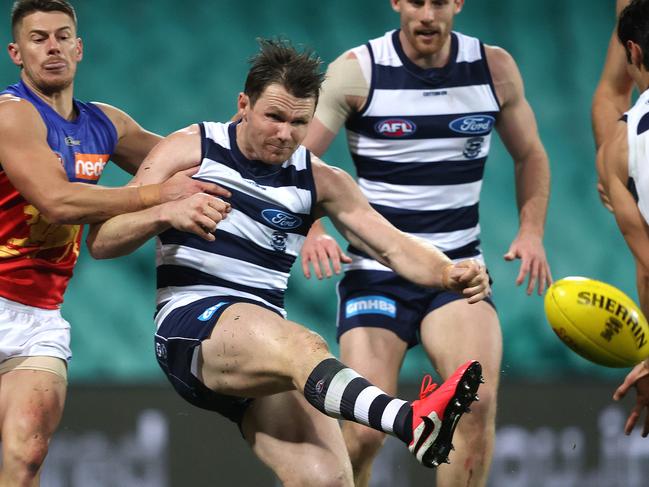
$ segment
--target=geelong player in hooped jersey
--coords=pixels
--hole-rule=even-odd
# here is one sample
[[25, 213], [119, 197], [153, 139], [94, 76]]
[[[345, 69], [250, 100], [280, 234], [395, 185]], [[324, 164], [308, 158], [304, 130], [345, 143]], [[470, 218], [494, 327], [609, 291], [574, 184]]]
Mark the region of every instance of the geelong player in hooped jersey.
[[474, 399], [480, 380], [480, 364], [468, 359], [437, 390], [428, 382], [419, 400], [410, 403], [386, 393], [334, 358], [322, 338], [286, 318], [283, 303], [290, 268], [314, 219], [327, 214], [353, 245], [418, 285], [455, 290], [474, 303], [491, 293], [485, 268], [474, 259], [455, 264], [436, 248], [402, 232], [371, 208], [350, 176], [323, 163], [301, 145], [314, 112], [322, 78], [318, 59], [279, 41], [262, 41], [238, 101], [239, 123], [203, 122], [170, 135], [150, 153], [135, 179], [152, 184], [200, 159], [202, 163], [195, 177], [220, 184], [230, 191], [231, 210], [224, 220], [218, 211], [197, 212], [204, 235], [172, 230], [164, 218], [168, 204], [116, 217], [92, 228], [87, 242], [94, 257], [112, 257], [131, 251], [153, 235], [158, 235], [158, 310], [156, 316], [155, 352], [158, 362], [177, 392], [193, 405], [218, 412], [238, 423], [244, 436], [260, 459], [272, 468], [284, 485], [353, 485], [351, 466], [336, 417], [356, 422], [402, 439], [419, 462], [431, 468], [446, 460], [457, 421]]
[[[330, 65], [315, 117], [304, 144], [316, 154], [323, 154], [344, 123], [361, 190], [375, 209], [400, 230], [429, 241], [456, 262], [471, 258], [482, 261], [478, 208], [484, 168], [495, 128], [514, 160], [520, 229], [504, 258], [522, 260], [516, 283], [521, 285], [528, 275], [527, 294], [531, 294], [536, 286], [540, 295], [551, 278], [542, 241], [549, 190], [549, 168], [546, 153], [539, 139], [534, 115], [524, 95], [523, 82], [513, 58], [502, 49], [485, 45], [477, 39], [452, 30], [454, 17], [462, 10], [464, 0], [391, 0], [391, 6], [400, 16], [400, 28], [344, 53]], [[304, 274], [309, 278], [312, 265], [318, 278], [331, 275], [331, 263], [337, 273], [343, 260], [346, 274], [339, 284], [338, 334], [342, 358], [386, 390], [396, 391], [398, 372], [407, 349], [420, 343], [444, 379], [468, 356], [476, 356], [483, 363], [486, 381], [480, 403], [458, 429], [456, 444], [463, 446], [451, 455], [452, 464], [438, 470], [437, 486], [485, 486], [492, 455], [502, 341], [497, 313], [489, 300], [474, 304], [451, 292], [424, 289], [404, 280], [353, 245], [345, 255], [316, 222], [304, 246], [302, 256]], [[343, 427], [358, 486], [368, 485], [373, 460], [382, 444], [382, 434], [347, 422]]]
[[[613, 132], [604, 141], [598, 153], [598, 166], [604, 169], [604, 186], [620, 229], [635, 258], [638, 294], [641, 308], [645, 316], [649, 316], [649, 65], [647, 61], [649, 52], [649, 0], [633, 0], [620, 14], [617, 27], [618, 39], [625, 51], [628, 62], [628, 71], [640, 93], [636, 103], [616, 125]], [[630, 434], [638, 420], [645, 414], [641, 436], [649, 436], [649, 360], [645, 360], [634, 368], [627, 376], [623, 384], [615, 391], [614, 399], [620, 400], [634, 385], [637, 391], [636, 403], [625, 425], [625, 433]]]
[[144, 130], [124, 112], [105, 104], [81, 102], [73, 98], [73, 85], [77, 64], [83, 56], [82, 44], [76, 33], [76, 15], [71, 5], [64, 0], [18, 0], [12, 10], [13, 42], [7, 47], [11, 61], [20, 68], [20, 81], [0, 93], [0, 337], [0, 430], [2, 445], [2, 466], [0, 470], [0, 486], [38, 486], [38, 476], [52, 435], [61, 418], [67, 382], [67, 362], [71, 356], [69, 324], [61, 317], [59, 308], [79, 253], [81, 224], [105, 219], [113, 215], [145, 208], [207, 190], [215, 191], [217, 187], [180, 175], [161, 185], [109, 189], [95, 186], [106, 164], [111, 159], [133, 174], [144, 157], [161, 138]]

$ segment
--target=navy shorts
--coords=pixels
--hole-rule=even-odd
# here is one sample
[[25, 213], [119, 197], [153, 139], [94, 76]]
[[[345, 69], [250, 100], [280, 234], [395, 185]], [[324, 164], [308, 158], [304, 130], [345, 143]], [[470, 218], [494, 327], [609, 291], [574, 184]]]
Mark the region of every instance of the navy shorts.
[[230, 296], [214, 296], [201, 299], [173, 310], [164, 318], [155, 335], [155, 352], [158, 363], [176, 391], [188, 402], [200, 408], [216, 412], [226, 417], [240, 426], [243, 416], [253, 399], [220, 394], [211, 390], [200, 381], [192, 370], [192, 366], [196, 367], [195, 355], [198, 347], [204, 339], [208, 338], [221, 315], [230, 305], [243, 302], [265, 307], [261, 302]]
[[[428, 313], [453, 301], [465, 298], [461, 294], [449, 291], [421, 287], [389, 271], [361, 270], [348, 271], [338, 285], [339, 304], [338, 309], [337, 339], [348, 330], [359, 327], [377, 327], [391, 330], [412, 348], [420, 342], [419, 336], [420, 324]], [[488, 297], [485, 301], [495, 308], [493, 301]]]

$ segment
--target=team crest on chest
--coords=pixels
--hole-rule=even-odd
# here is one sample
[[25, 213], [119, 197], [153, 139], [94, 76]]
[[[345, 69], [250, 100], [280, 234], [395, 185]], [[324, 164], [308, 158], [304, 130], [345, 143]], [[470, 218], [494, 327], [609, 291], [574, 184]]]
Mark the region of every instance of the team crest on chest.
[[474, 159], [479, 156], [483, 146], [484, 141], [484, 137], [472, 137], [467, 140], [464, 147], [463, 154], [467, 159]]
[[281, 252], [285, 252], [287, 245], [286, 241], [288, 237], [287, 233], [279, 231], [275, 231], [272, 235], [271, 240], [271, 245], [274, 250]]

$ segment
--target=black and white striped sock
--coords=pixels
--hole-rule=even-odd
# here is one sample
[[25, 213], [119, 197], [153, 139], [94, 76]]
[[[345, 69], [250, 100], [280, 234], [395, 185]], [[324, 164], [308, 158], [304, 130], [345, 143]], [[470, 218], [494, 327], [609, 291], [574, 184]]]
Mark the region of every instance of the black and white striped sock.
[[305, 397], [316, 408], [329, 416], [353, 421], [398, 437], [407, 443], [412, 442], [412, 408], [409, 402], [390, 396], [358, 374], [334, 358], [328, 358], [317, 365], [308, 378], [304, 390]]

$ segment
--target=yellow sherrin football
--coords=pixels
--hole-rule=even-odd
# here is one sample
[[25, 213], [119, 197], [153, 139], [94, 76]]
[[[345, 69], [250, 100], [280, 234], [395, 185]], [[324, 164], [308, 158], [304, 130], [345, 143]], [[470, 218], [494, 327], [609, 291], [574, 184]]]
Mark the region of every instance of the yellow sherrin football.
[[649, 326], [644, 316], [632, 299], [615, 287], [600, 281], [582, 277], [567, 277], [553, 283], [547, 291], [544, 299], [545, 313], [552, 328], [562, 341], [575, 352], [594, 363], [610, 367], [631, 367], [649, 356]]

